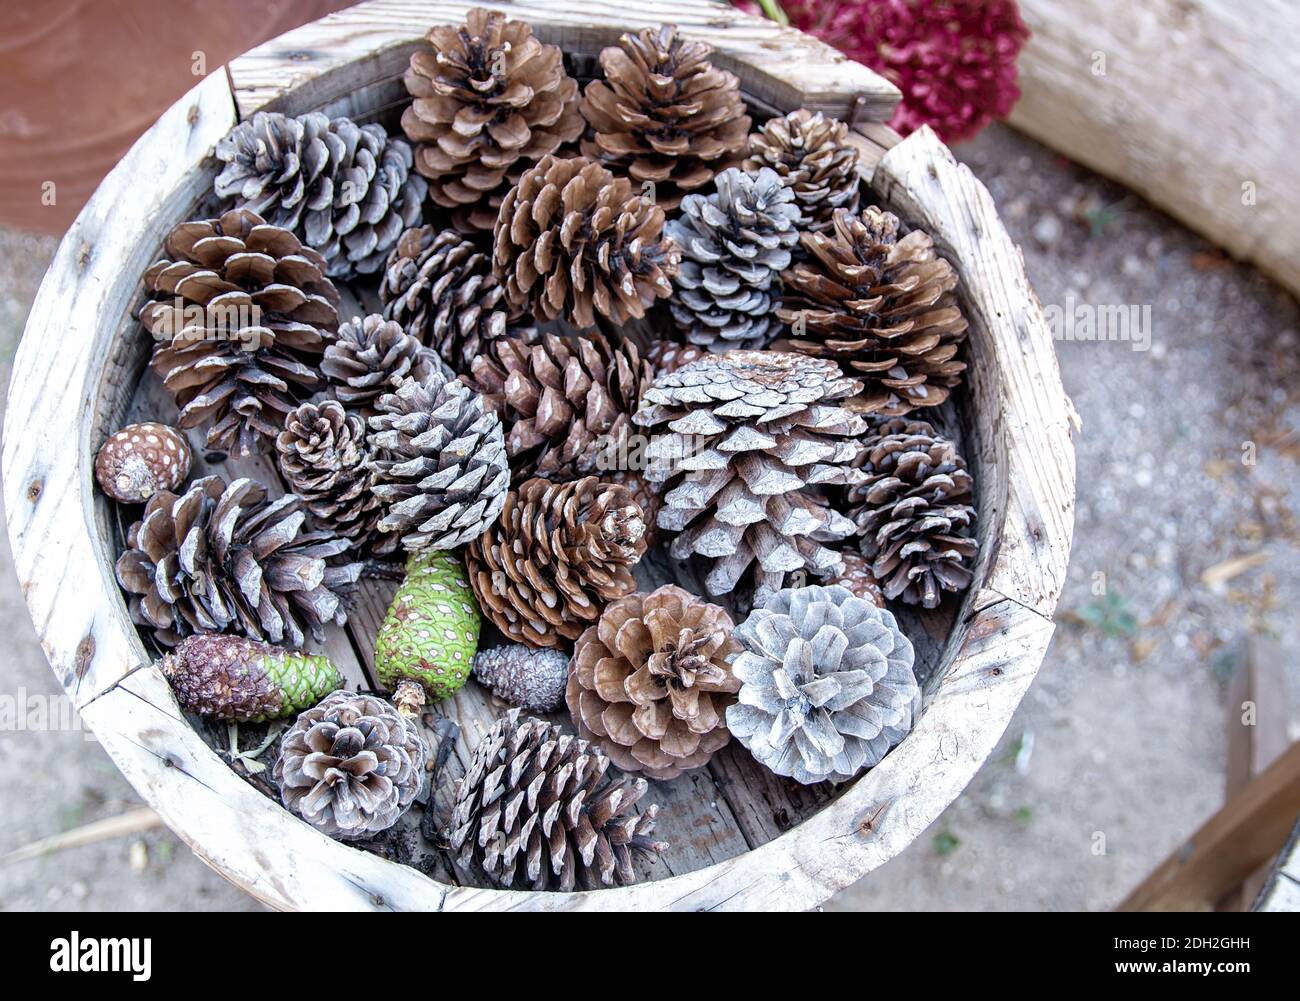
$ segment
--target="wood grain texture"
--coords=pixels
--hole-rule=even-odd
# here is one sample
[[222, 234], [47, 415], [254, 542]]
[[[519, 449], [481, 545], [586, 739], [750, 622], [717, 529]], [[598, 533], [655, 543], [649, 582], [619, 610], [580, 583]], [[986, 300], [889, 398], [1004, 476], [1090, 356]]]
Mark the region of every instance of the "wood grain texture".
[[[1295, 131], [1300, 118], [1300, 53], [1294, 41], [1300, 30], [1300, 6], [1292, 0], [1257, 0], [1245, 6], [1237, 0], [1021, 0], [1020, 9], [1032, 34], [1018, 61], [1022, 97], [1009, 119], [1013, 125], [1077, 161], [1124, 184], [1235, 255], [1257, 265], [1296, 294], [1300, 294], [1300, 211], [1294, 153]], [[1243, 184], [1254, 184], [1256, 203], [1243, 202]]]

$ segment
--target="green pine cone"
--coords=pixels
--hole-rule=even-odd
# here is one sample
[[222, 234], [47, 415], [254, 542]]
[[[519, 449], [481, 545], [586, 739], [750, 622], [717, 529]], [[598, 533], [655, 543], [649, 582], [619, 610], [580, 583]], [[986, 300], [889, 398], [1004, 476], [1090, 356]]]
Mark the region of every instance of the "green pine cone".
[[443, 551], [412, 554], [406, 565], [406, 579], [396, 593], [377, 635], [375, 665], [378, 681], [391, 690], [403, 679], [418, 681], [433, 702], [448, 698], [462, 687], [469, 676], [480, 632], [480, 613], [461, 558]]
[[161, 660], [160, 670], [170, 680], [179, 702], [188, 711], [208, 717], [239, 722], [259, 722], [294, 715], [320, 701], [326, 695], [342, 687], [342, 676], [326, 657], [286, 649], [243, 637], [230, 635], [204, 634], [189, 636]]

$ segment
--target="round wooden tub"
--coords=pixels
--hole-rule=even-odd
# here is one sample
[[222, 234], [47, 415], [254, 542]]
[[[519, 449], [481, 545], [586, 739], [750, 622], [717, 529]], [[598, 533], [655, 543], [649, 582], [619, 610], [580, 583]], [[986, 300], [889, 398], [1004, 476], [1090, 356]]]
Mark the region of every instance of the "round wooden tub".
[[[430, 25], [460, 21], [471, 4], [374, 0], [289, 33], [209, 75], [159, 120], [110, 174], [65, 237], [36, 300], [15, 363], [4, 435], [4, 497], [17, 574], [51, 666], [93, 732], [139, 792], [198, 855], [233, 882], [273, 907], [400, 909], [793, 909], [814, 906], [903, 850], [958, 795], [993, 748], [1042, 662], [1069, 553], [1074, 494], [1070, 415], [1042, 311], [986, 190], [927, 129], [901, 141], [883, 125], [899, 95], [887, 82], [808, 37], [703, 0], [497, 4], [569, 53], [575, 74], [590, 72], [593, 57], [626, 29], [669, 20], [717, 47], [717, 60], [740, 75], [747, 98], [759, 115], [806, 106], [853, 122], [871, 197], [929, 232], [958, 270], [971, 327], [967, 384], [943, 422], [961, 435], [978, 484], [980, 554], [974, 584], [959, 603], [901, 619], [916, 643], [926, 705], [914, 730], [881, 764], [847, 787], [804, 787], [772, 777], [733, 742], [707, 768], [655, 787], [663, 835], [674, 845], [636, 887], [567, 894], [508, 892], [484, 888], [415, 836], [421, 810], [409, 813], [405, 828], [367, 851], [330, 840], [287, 812], [218, 753], [226, 735], [183, 715], [131, 622], [111, 570], [123, 536], [122, 516], [92, 486], [92, 457], [105, 436], [130, 419], [174, 417], [174, 408], [145, 369], [150, 341], [133, 317], [142, 300], [141, 277], [173, 224], [209, 210], [214, 144], [237, 120], [264, 105], [296, 115], [314, 109], [392, 124], [406, 97], [400, 75]], [[366, 659], [393, 585], [369, 583], [349, 624], [323, 644], [353, 684], [369, 687]], [[476, 739], [499, 711], [473, 683], [441, 709], [462, 731], [438, 783], [434, 807], [442, 809]], [[214, 464], [214, 471], [278, 482], [272, 465], [264, 459]]]

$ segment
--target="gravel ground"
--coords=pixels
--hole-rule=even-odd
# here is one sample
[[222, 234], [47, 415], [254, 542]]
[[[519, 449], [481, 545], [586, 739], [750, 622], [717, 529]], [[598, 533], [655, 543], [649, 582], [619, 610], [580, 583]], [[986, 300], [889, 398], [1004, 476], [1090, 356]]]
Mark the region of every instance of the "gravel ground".
[[[1300, 602], [1300, 565], [1294, 521], [1300, 452], [1300, 410], [1296, 401], [1297, 304], [1253, 270], [1230, 263], [1199, 238], [1122, 190], [1006, 128], [995, 127], [959, 151], [995, 196], [1044, 305], [1072, 309], [1075, 304], [1150, 306], [1149, 350], [1120, 342], [1059, 342], [1065, 385], [1084, 421], [1078, 448], [1078, 506], [1074, 550], [1056, 638], [1041, 672], [998, 748], [963, 796], [903, 855], [830, 901], [827, 909], [1104, 909], [1112, 906], [1221, 802], [1226, 735], [1226, 687], [1250, 632], [1274, 633], [1290, 646], [1292, 735], [1300, 738], [1300, 658], [1294, 657]], [[258, 906], [207, 869], [169, 832], [157, 831], [0, 867], [0, 906], [9, 909], [251, 909]], [[7, 767], [0, 776], [0, 802], [25, 806], [0, 812], [0, 852], [126, 809], [138, 800], [96, 743], [77, 732], [0, 732]], [[0, 346], [6, 371], [54, 241], [0, 230]], [[57, 695], [16, 585], [5, 540], [0, 575], [0, 626], [12, 650], [0, 692]], [[1254, 553], [1260, 560], [1225, 583], [1206, 587], [1200, 575], [1227, 560]]]

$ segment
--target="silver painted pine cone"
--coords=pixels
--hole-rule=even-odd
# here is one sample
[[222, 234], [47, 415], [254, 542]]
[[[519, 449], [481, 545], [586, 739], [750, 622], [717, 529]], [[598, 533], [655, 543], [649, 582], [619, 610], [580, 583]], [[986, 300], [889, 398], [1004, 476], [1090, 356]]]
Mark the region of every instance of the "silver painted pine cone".
[[491, 690], [497, 697], [512, 705], [536, 712], [548, 712], [558, 709], [564, 700], [569, 661], [568, 654], [556, 649], [534, 649], [518, 642], [478, 651], [473, 660], [473, 672], [476, 679]]

